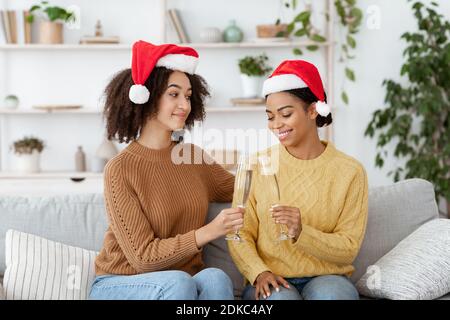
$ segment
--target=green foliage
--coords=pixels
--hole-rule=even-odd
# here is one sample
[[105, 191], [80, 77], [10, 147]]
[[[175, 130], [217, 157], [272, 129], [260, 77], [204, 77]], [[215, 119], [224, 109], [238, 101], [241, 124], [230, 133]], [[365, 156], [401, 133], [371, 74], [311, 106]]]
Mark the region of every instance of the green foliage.
[[30, 154], [34, 151], [32, 150], [37, 150], [40, 154], [44, 148], [44, 142], [41, 140], [37, 138], [33, 137], [29, 136], [31, 137], [25, 137], [22, 139], [15, 141], [12, 146], [13, 151], [17, 154]]
[[365, 131], [365, 135], [371, 137], [377, 136], [377, 147], [379, 151], [376, 157], [376, 166], [382, 168], [387, 154], [386, 147], [391, 143], [395, 143], [394, 157], [405, 160], [405, 167], [397, 167], [388, 174], [394, 175], [394, 181], [404, 178], [416, 177], [426, 179], [434, 184], [436, 195], [441, 196], [450, 201], [450, 50], [450, 22], [445, 20], [444, 16], [436, 12], [434, 8], [438, 4], [432, 3], [429, 7], [424, 5], [419, 0], [412, 5], [413, 12], [417, 20], [418, 31], [414, 32], [406, 32], [400, 37], [408, 44], [403, 53], [406, 60], [400, 70], [400, 74], [408, 79], [407, 84], [403, 85], [393, 80], [384, 80], [383, 85], [386, 89], [385, 101], [388, 108], [376, 110], [373, 114], [372, 118]]
[[[345, 28], [346, 32], [343, 43], [341, 45], [342, 54], [340, 59], [345, 65], [344, 67], [346, 78], [352, 81], [355, 81], [355, 72], [348, 65], [348, 61], [355, 58], [351, 51], [356, 48], [357, 44], [354, 34], [358, 33], [363, 17], [363, 13], [361, 9], [357, 7], [357, 0], [335, 0], [334, 3], [341, 25]], [[293, 35], [296, 37], [305, 37], [310, 41], [318, 44], [327, 42], [326, 37], [317, 33], [312, 25], [310, 20], [312, 11], [306, 10], [297, 14], [293, 20], [288, 25], [286, 34], [283, 33], [279, 36], [286, 36]], [[285, 2], [285, 7], [295, 10], [297, 6], [297, 1], [292, 0]], [[346, 105], [350, 102], [347, 94], [343, 89], [341, 95], [342, 100]], [[320, 46], [313, 44], [306, 46], [306, 49], [310, 51], [317, 51]], [[302, 55], [303, 51], [297, 48], [292, 51], [296, 55]], [[329, 21], [329, 17], [326, 13], [326, 20]]]
[[240, 72], [249, 76], [264, 76], [273, 69], [267, 65], [268, 58], [266, 54], [262, 54], [254, 57], [252, 56], [247, 56], [239, 60], [239, 64]]
[[60, 7], [54, 6], [49, 6], [48, 1], [42, 1], [40, 5], [34, 5], [29, 9], [30, 14], [27, 17], [27, 23], [33, 23], [35, 19], [35, 13], [38, 12], [45, 13], [47, 19], [52, 22], [58, 21], [69, 22], [74, 22], [76, 18], [73, 12], [70, 12]]

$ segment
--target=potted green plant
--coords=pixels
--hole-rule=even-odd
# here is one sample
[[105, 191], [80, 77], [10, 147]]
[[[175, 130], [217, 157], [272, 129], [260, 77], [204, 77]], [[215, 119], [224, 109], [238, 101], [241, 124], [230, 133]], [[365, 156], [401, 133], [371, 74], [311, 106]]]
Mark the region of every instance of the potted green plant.
[[241, 75], [242, 84], [243, 90], [243, 98], [252, 98], [259, 97], [261, 94], [262, 79], [263, 80], [265, 75], [273, 69], [267, 64], [268, 58], [266, 54], [262, 54], [258, 56], [247, 56], [239, 60], [239, 67]]
[[29, 136], [31, 137], [25, 137], [22, 139], [15, 141], [12, 146], [14, 153], [17, 157], [17, 170], [22, 173], [35, 173], [40, 171], [40, 154], [43, 150], [45, 146], [43, 141], [37, 138]]
[[375, 166], [382, 168], [388, 153], [387, 147], [393, 145], [393, 155], [401, 160], [394, 170], [389, 172], [396, 182], [402, 178], [423, 178], [433, 183], [438, 200], [446, 199], [448, 215], [450, 218], [450, 79], [449, 75], [450, 57], [450, 22], [436, 11], [437, 3], [432, 2], [431, 6], [426, 6], [417, 0], [413, 5], [414, 15], [417, 20], [418, 31], [404, 33], [401, 38], [406, 41], [407, 45], [403, 53], [406, 60], [401, 68], [400, 75], [405, 77], [399, 82], [392, 80], [384, 80], [383, 84], [386, 89], [385, 100], [387, 107], [375, 111], [370, 122], [366, 128], [365, 135], [371, 137], [377, 136], [377, 146], [378, 150], [375, 160]]
[[63, 8], [56, 6], [50, 6], [47, 1], [42, 1], [40, 5], [34, 5], [30, 8], [29, 13], [26, 19], [28, 23], [33, 23], [38, 15], [41, 19], [39, 27], [39, 43], [46, 44], [59, 44], [63, 43], [63, 24], [65, 23], [74, 22], [76, 19], [75, 14]]

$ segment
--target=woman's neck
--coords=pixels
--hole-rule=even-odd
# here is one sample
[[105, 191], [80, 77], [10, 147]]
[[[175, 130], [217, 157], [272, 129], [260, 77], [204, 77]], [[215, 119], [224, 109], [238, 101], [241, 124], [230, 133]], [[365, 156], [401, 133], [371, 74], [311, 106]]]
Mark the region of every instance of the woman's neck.
[[293, 156], [299, 159], [304, 160], [309, 160], [314, 159], [320, 156], [324, 151], [326, 147], [322, 143], [317, 133], [311, 137], [306, 138], [303, 142], [296, 146], [286, 147], [287, 151]]
[[155, 149], [156, 150], [168, 148], [172, 144], [171, 137], [171, 133], [168, 129], [163, 128], [155, 122], [150, 123], [152, 124], [147, 124], [142, 128], [141, 133], [137, 141], [140, 144], [151, 149]]

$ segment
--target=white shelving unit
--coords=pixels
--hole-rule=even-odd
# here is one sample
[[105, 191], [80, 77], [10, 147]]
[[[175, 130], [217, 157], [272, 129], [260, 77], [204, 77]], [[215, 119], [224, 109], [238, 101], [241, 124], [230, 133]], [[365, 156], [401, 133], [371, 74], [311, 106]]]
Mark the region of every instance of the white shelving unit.
[[[196, 49], [227, 49], [250, 48], [282, 48], [305, 47], [311, 45], [317, 45], [321, 47], [325, 47], [329, 46], [330, 42], [319, 43], [308, 41], [294, 41], [272, 42], [254, 41], [256, 42], [226, 43], [192, 43], [178, 44], [182, 46], [184, 45], [192, 47]], [[6, 51], [45, 50], [81, 50], [79, 51], [88, 50], [119, 50], [127, 51], [131, 50], [131, 44], [115, 44], [93, 45], [62, 44], [58, 45], [27, 44], [7, 44], [5, 45], [0, 45], [0, 50]]]
[[[262, 48], [266, 49], [275, 48], [282, 48], [291, 49], [297, 47], [303, 48], [310, 45], [316, 45], [320, 47], [320, 52], [325, 53], [326, 69], [327, 95], [329, 104], [334, 106], [334, 90], [333, 86], [334, 78], [334, 0], [322, 0], [326, 2], [326, 6], [329, 17], [326, 33], [327, 42], [321, 43], [306, 41], [265, 42], [259, 41], [235, 43], [191, 43], [185, 44], [196, 49], [215, 50], [238, 50], [242, 48]], [[33, 178], [48, 178], [53, 179], [62, 178], [66, 179], [71, 178], [101, 177], [101, 174], [93, 173], [53, 172], [26, 175], [19, 175], [14, 173], [2, 172], [3, 158], [4, 149], [6, 145], [4, 129], [6, 120], [10, 117], [23, 116], [42, 116], [87, 115], [93, 115], [97, 116], [101, 115], [101, 111], [94, 108], [87, 108], [88, 107], [79, 110], [49, 111], [36, 110], [31, 108], [15, 110], [0, 108], [0, 179]], [[0, 54], [4, 54], [7, 60], [8, 54], [13, 54], [14, 52], [55, 51], [69, 52], [74, 51], [97, 51], [101, 53], [106, 51], [111, 52], [131, 52], [131, 44], [80, 45], [76, 44], [46, 45], [38, 44], [4, 44], [0, 46]], [[207, 107], [207, 113], [219, 113], [260, 112], [265, 110], [265, 106], [224, 106], [222, 107]], [[169, 0], [160, 0], [161, 6], [161, 15], [163, 16], [161, 28], [164, 41], [167, 42], [166, 33], [167, 26], [169, 22], [166, 15]], [[328, 140], [332, 140], [333, 136], [332, 127], [327, 127], [325, 135]]]

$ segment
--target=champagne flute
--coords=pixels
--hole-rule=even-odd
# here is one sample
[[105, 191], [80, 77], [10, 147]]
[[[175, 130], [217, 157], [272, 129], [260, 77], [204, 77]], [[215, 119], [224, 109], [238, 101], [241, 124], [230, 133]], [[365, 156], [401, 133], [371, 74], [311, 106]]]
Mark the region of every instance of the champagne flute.
[[[269, 157], [264, 156], [260, 158], [261, 172], [264, 177], [264, 186], [268, 188], [270, 195], [270, 199], [274, 201], [271, 203], [271, 208], [273, 208], [280, 205], [281, 199], [279, 186], [278, 179], [276, 175], [271, 166]], [[287, 228], [286, 224], [278, 224], [279, 233], [278, 240], [281, 241], [285, 241], [290, 239]]]
[[[235, 181], [234, 191], [235, 203], [237, 207], [245, 209], [246, 205], [249, 195], [251, 187], [252, 177], [253, 173], [249, 158], [245, 156], [241, 156], [239, 160]], [[234, 241], [241, 242], [243, 241], [239, 233], [239, 229], [236, 229], [234, 234], [230, 235], [227, 235], [225, 239], [228, 241]]]

